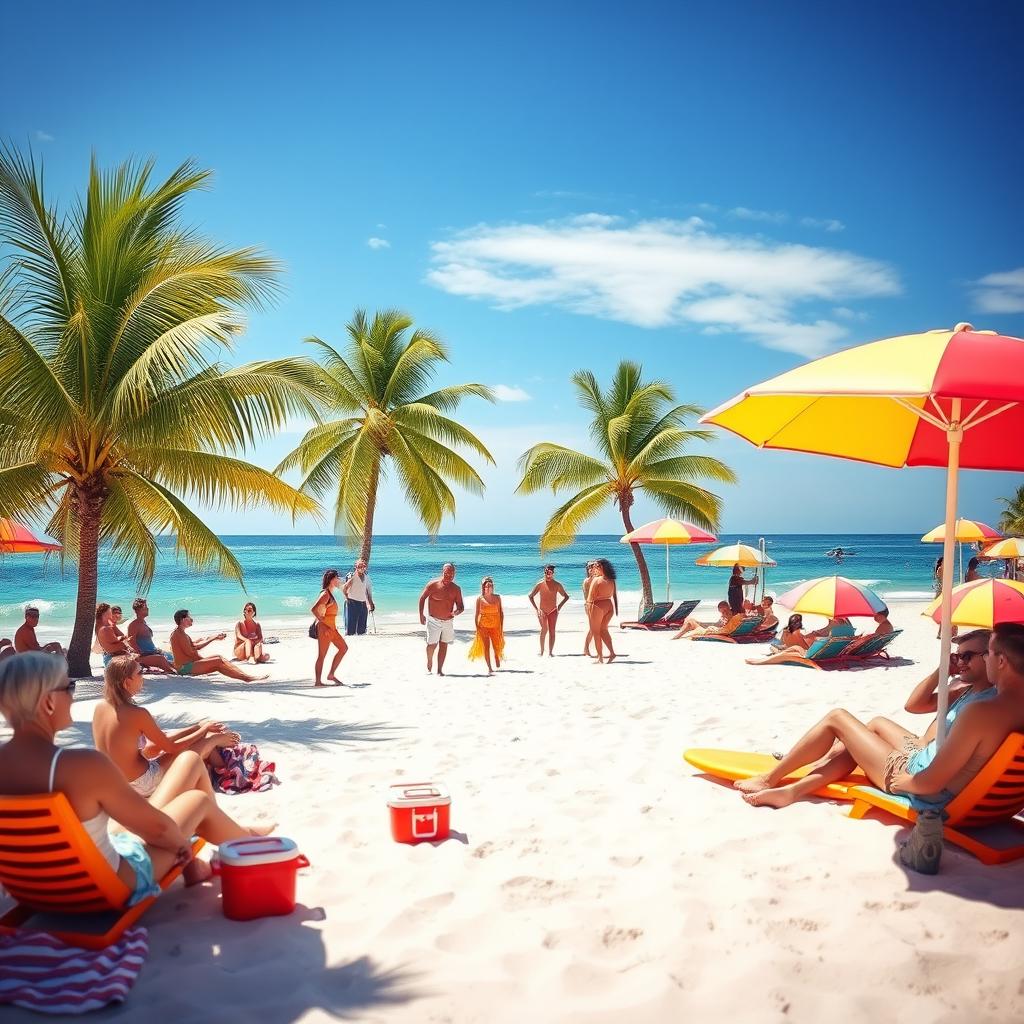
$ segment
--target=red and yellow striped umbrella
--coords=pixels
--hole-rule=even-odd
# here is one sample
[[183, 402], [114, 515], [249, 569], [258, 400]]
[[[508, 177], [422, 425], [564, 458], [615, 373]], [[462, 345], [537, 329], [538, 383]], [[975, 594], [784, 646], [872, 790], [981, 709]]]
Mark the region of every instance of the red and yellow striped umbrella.
[[[978, 521], [959, 518], [955, 522], [954, 536], [955, 540], [962, 543], [973, 543], [994, 541], [1000, 539], [1003, 535], [992, 527]], [[945, 524], [940, 524], [921, 538], [922, 542], [929, 543], [942, 543], [945, 539]]]
[[885, 609], [886, 605], [873, 591], [858, 582], [842, 576], [831, 576], [804, 582], [778, 598], [776, 602], [796, 612], [820, 615], [829, 618], [865, 616], [872, 616]]
[[[952, 624], [963, 627], [991, 629], [999, 623], [1024, 623], [1024, 583], [1010, 580], [994, 579], [981, 579], [955, 587], [952, 592]], [[941, 598], [936, 598], [923, 613], [938, 623], [941, 618]]]
[[620, 538], [620, 543], [632, 543], [643, 544], [652, 543], [665, 545], [666, 563], [666, 599], [670, 599], [670, 578], [669, 545], [716, 542], [717, 537], [695, 526], [669, 518], [663, 518], [646, 524], [628, 533]]
[[1017, 559], [1024, 558], [1024, 538], [1009, 537], [992, 543], [981, 552], [981, 556], [988, 559]]
[[27, 527], [8, 519], [0, 518], [0, 554], [25, 553], [48, 553], [61, 551], [61, 545], [45, 535], [36, 533]]

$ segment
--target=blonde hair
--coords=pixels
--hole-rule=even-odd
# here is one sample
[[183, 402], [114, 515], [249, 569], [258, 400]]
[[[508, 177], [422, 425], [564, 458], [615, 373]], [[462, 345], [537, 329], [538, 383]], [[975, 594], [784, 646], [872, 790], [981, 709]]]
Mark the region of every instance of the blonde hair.
[[67, 684], [67, 664], [63, 658], [49, 653], [32, 651], [18, 654], [0, 661], [0, 711], [12, 729], [17, 729], [31, 721], [37, 716], [40, 702], [43, 697]]
[[492, 576], [484, 576], [481, 581], [481, 594], [483, 594], [484, 588], [488, 583], [494, 588], [494, 582]]
[[134, 676], [139, 663], [135, 657], [128, 655], [118, 655], [111, 658], [104, 670], [104, 700], [113, 706], [117, 707], [134, 704], [134, 699], [128, 688], [128, 682]]

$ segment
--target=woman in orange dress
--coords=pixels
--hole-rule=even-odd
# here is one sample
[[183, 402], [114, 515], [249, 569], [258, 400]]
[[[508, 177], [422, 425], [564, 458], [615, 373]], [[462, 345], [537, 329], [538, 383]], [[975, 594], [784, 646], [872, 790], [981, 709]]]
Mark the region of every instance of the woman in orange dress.
[[503, 624], [503, 609], [500, 596], [495, 593], [493, 579], [489, 576], [483, 578], [481, 585], [481, 594], [476, 600], [475, 618], [476, 634], [468, 656], [470, 660], [478, 660], [483, 657], [487, 665], [489, 675], [493, 674], [491, 654], [493, 648], [494, 660], [494, 667], [500, 668], [504, 647]]
[[315, 687], [326, 686], [321, 680], [323, 665], [332, 643], [337, 649], [332, 662], [328, 676], [330, 684], [336, 686], [345, 685], [335, 676], [340, 663], [348, 649], [347, 643], [337, 628], [338, 601], [332, 592], [342, 583], [338, 570], [330, 569], [323, 574], [322, 590], [311, 610], [317, 625], [316, 636], [318, 647], [318, 652], [315, 664]]

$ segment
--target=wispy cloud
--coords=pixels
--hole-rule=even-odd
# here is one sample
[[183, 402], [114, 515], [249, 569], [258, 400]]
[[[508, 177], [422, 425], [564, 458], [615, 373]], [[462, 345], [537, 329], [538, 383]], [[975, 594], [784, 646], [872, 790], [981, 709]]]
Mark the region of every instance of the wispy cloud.
[[989, 274], [974, 282], [974, 301], [979, 310], [990, 313], [1017, 313], [1024, 312], [1024, 266], [1013, 270]]
[[836, 233], [845, 230], [845, 224], [836, 219], [829, 218], [821, 219], [810, 217], [801, 217], [800, 224], [805, 227], [821, 229], [832, 233]]
[[54, 136], [42, 130], [37, 130], [33, 132], [34, 140], [41, 143], [48, 143], [55, 140]]
[[377, 250], [390, 248], [391, 244], [388, 240], [378, 237], [371, 237], [367, 239], [367, 245], [372, 249]]
[[812, 356], [828, 351], [845, 338], [848, 329], [828, 316], [831, 307], [857, 298], [896, 295], [901, 290], [897, 273], [887, 264], [843, 251], [714, 232], [702, 219], [628, 221], [593, 212], [577, 218], [533, 224], [478, 225], [432, 245], [434, 267], [428, 274], [429, 282], [450, 293], [492, 302], [503, 309], [550, 303], [579, 313], [651, 328], [695, 324], [706, 333], [736, 332], [766, 347]]
[[524, 390], [517, 386], [512, 386], [504, 384], [495, 384], [490, 386], [497, 400], [505, 402], [522, 402], [531, 400], [531, 396]]
[[788, 214], [782, 211], [765, 211], [739, 206], [731, 209], [727, 212], [731, 217], [743, 220], [775, 224], [782, 224], [788, 221]]

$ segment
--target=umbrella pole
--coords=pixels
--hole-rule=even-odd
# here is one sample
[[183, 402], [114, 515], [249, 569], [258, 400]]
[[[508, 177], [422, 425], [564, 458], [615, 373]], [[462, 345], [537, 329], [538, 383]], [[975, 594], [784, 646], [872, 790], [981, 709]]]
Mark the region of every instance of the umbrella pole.
[[668, 543], [665, 544], [666, 560], [666, 600], [670, 602], [670, 574], [669, 545]]
[[950, 421], [947, 429], [948, 457], [946, 491], [946, 501], [941, 602], [940, 657], [938, 670], [937, 709], [937, 747], [942, 747], [946, 733], [946, 716], [948, 708], [948, 674], [951, 646], [952, 626], [951, 622], [952, 606], [953, 566], [958, 488], [959, 457], [963, 431], [960, 421], [962, 403], [960, 399], [953, 399]]

